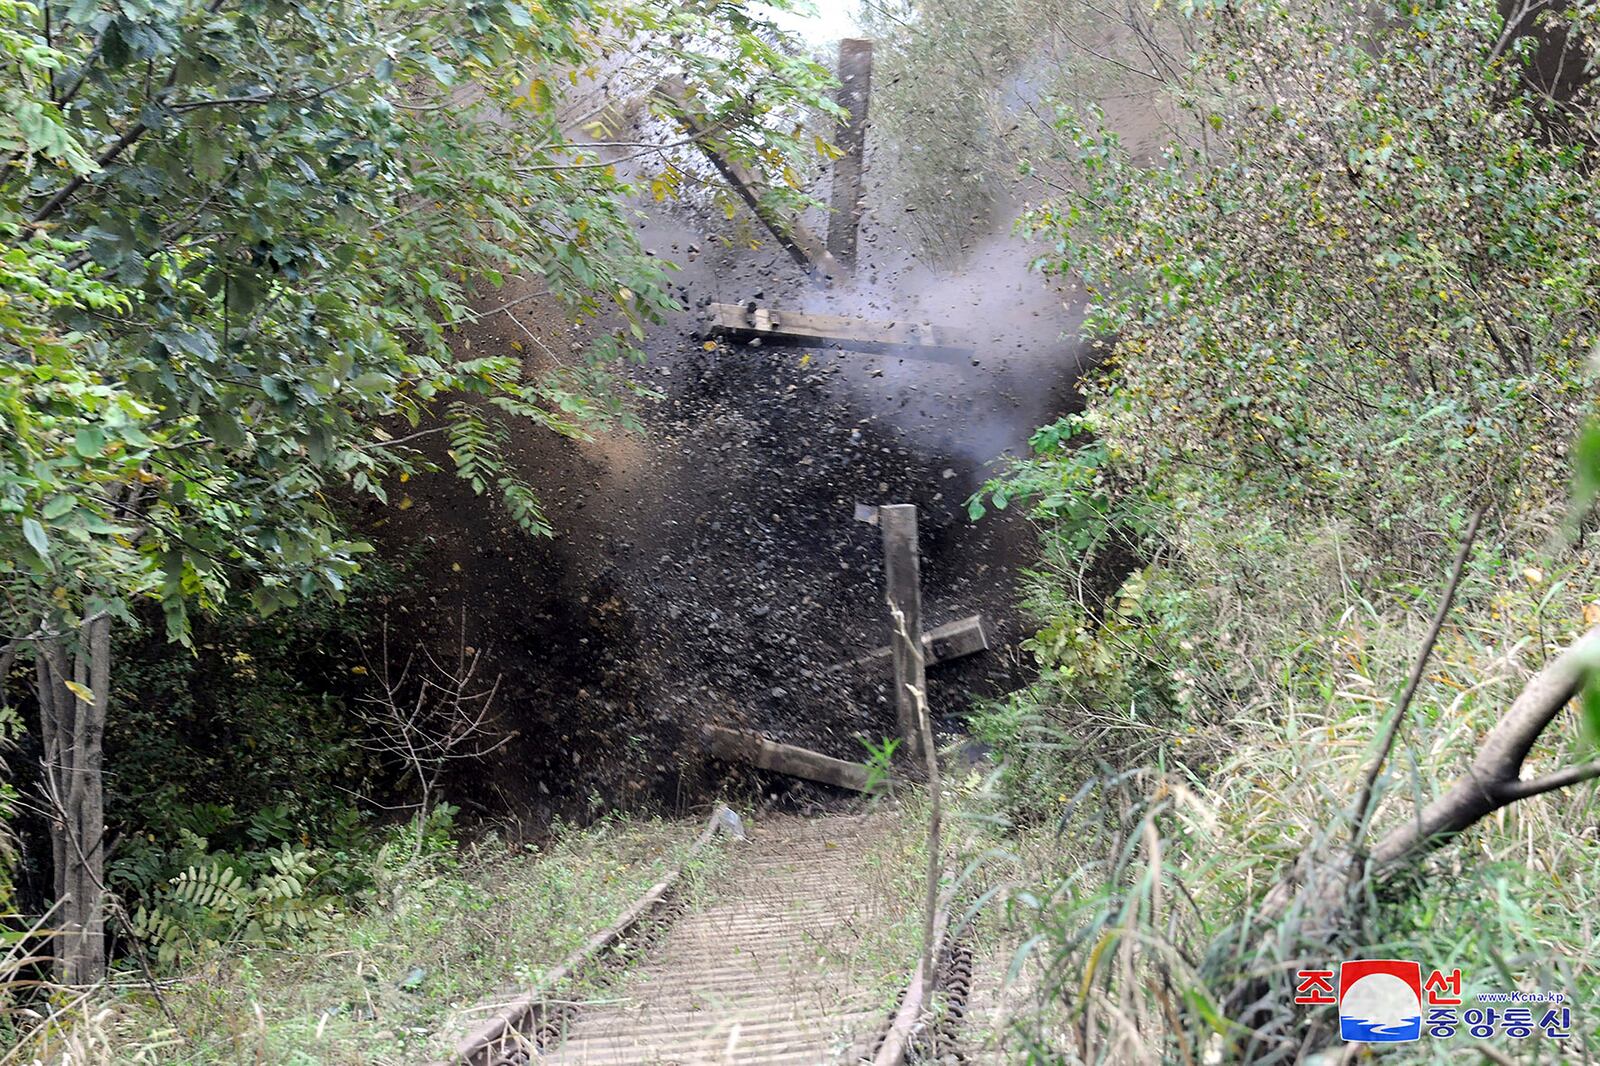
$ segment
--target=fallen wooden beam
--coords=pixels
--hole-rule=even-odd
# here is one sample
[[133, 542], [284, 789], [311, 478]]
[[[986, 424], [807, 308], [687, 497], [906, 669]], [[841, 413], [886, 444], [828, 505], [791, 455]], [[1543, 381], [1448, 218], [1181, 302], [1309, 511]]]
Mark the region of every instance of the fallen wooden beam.
[[758, 768], [862, 792], [869, 788], [869, 769], [866, 765], [838, 759], [805, 749], [771, 741], [760, 735], [708, 724], [703, 731], [711, 751], [716, 757], [726, 761], [747, 763]]
[[906, 320], [872, 320], [850, 316], [788, 311], [752, 304], [711, 303], [711, 332], [740, 339], [759, 338], [776, 343], [822, 346], [868, 351], [909, 350], [924, 353], [970, 353], [976, 349], [976, 340], [971, 334], [949, 327]]
[[[925, 660], [928, 666], [988, 650], [989, 645], [981, 613], [946, 623], [922, 634], [922, 644]], [[869, 652], [865, 655], [829, 668], [828, 673], [836, 673], [852, 668], [891, 659], [892, 647], [884, 646]]]
[[923, 638], [924, 651], [930, 664], [943, 662], [988, 650], [989, 646], [981, 614], [947, 623], [924, 633]]
[[849, 115], [836, 126], [835, 145], [842, 153], [833, 165], [831, 207], [827, 238], [828, 251], [847, 269], [854, 270], [857, 260], [857, 239], [863, 207], [862, 178], [873, 60], [873, 42], [863, 39], [842, 39], [839, 46], [839, 89], [836, 101]]
[[821, 285], [827, 286], [837, 277], [844, 277], [847, 272], [822, 243], [796, 219], [786, 219], [777, 214], [763, 199], [767, 186], [750, 168], [719, 150], [712, 141], [714, 130], [694, 108], [680, 79], [673, 78], [661, 82], [655, 90], [657, 95], [672, 105], [676, 117], [688, 135], [801, 268]]

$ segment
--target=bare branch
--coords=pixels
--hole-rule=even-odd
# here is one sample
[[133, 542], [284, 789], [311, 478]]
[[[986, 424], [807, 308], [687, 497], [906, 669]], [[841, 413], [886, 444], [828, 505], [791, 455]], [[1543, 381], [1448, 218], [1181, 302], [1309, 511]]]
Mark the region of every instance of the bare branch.
[[1519, 781], [1522, 766], [1536, 741], [1580, 688], [1589, 671], [1600, 661], [1600, 627], [1595, 627], [1566, 649], [1555, 661], [1532, 677], [1504, 716], [1488, 733], [1470, 767], [1449, 789], [1418, 812], [1415, 818], [1387, 834], [1372, 851], [1372, 867], [1380, 876], [1394, 872], [1420, 854], [1435, 849], [1491, 813], [1518, 800], [1588, 780], [1600, 774], [1594, 762], [1527, 781]]
[[[357, 741], [358, 746], [399, 763], [416, 781], [421, 795], [417, 807], [421, 820], [433, 809], [445, 771], [454, 763], [481, 759], [509, 743], [517, 734], [496, 729], [491, 721], [502, 678], [497, 675], [486, 687], [475, 679], [487, 655], [466, 642], [466, 617], [463, 609], [454, 665], [446, 666], [425, 646], [409, 652], [397, 676], [390, 651], [387, 620], [382, 625], [378, 656], [366, 656], [369, 674], [377, 681], [377, 692], [360, 700], [361, 714], [372, 730], [371, 736]], [[420, 651], [422, 667], [413, 679]]]
[[1501, 784], [1496, 790], [1497, 797], [1507, 803], [1539, 795], [1600, 777], [1600, 760], [1555, 771], [1540, 777]]
[[1396, 706], [1372, 763], [1367, 771], [1353, 811], [1354, 826], [1352, 848], [1359, 852], [1370, 822], [1377, 781], [1398, 737], [1405, 716], [1419, 686], [1427, 663], [1452, 604], [1483, 517], [1489, 505], [1486, 500], [1474, 511], [1464, 535], [1447, 582], [1433, 616], [1429, 631], [1414, 660], [1407, 684]]

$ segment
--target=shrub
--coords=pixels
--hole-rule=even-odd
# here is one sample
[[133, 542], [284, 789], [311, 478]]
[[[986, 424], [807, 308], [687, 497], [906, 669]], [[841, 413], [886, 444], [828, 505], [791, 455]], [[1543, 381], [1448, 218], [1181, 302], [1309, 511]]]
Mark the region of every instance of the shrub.
[[[977, 505], [1032, 499], [1045, 560], [1028, 588], [1041, 621], [1038, 683], [980, 719], [1010, 763], [1012, 813], [1056, 822], [1062, 858], [1033, 894], [1017, 894], [1048, 957], [1039, 1010], [1022, 1027], [1052, 1057], [1133, 1061], [1252, 1060], [1305, 1053], [1330, 1040], [1326, 1018], [1235, 997], [1242, 988], [1274, 995], [1303, 954], [1415, 958], [1466, 973], [1471, 990], [1553, 987], [1584, 1003], [1596, 993], [1589, 848], [1593, 786], [1524, 801], [1473, 827], [1463, 846], [1417, 860], [1405, 878], [1354, 881], [1348, 925], [1302, 932], [1299, 912], [1251, 922], [1292, 864], [1351, 845], [1351, 805], [1437, 605], [1442, 576], [1475, 507], [1489, 515], [1378, 788], [1373, 834], [1401, 825], [1456, 777], [1531, 673], [1600, 618], [1600, 568], [1584, 544], [1566, 539], [1572, 444], [1595, 407], [1600, 190], [1591, 156], [1595, 111], [1586, 95], [1552, 102], [1528, 76], [1535, 38], [1480, 0], [1444, 0], [1371, 14], [1350, 5], [1268, 1], [1187, 8], [1194, 49], [1174, 66], [1182, 134], [1157, 161], [1130, 159], [1096, 107], [1059, 104], [1060, 158], [1073, 186], [1030, 214], [1043, 268], [1082, 279], [1091, 301], [1089, 331], [1112, 340], [1109, 359], [1089, 379], [1084, 417], [1035, 439], [1035, 451]], [[1593, 752], [1570, 714], [1538, 740], [1527, 773], [1584, 765]], [[1595, 9], [1574, 4], [1545, 35], [1593, 62]]]

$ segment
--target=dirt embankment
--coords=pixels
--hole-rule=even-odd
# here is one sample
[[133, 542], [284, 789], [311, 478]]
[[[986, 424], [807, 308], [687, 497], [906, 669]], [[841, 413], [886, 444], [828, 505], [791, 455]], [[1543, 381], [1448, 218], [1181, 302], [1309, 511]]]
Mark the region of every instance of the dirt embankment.
[[[1004, 691], [1025, 676], [1014, 648], [1027, 630], [1016, 604], [1016, 568], [1028, 561], [1029, 534], [1011, 515], [970, 523], [964, 501], [992, 472], [989, 461], [1022, 443], [1033, 426], [1073, 406], [1078, 359], [1059, 298], [1022, 273], [1015, 250], [993, 241], [965, 277], [943, 277], [909, 263], [869, 215], [861, 287], [827, 295], [812, 288], [770, 241], [750, 251], [746, 225], [681, 210], [649, 219], [646, 246], [678, 265], [684, 313], [650, 331], [639, 377], [662, 395], [638, 406], [645, 432], [580, 443], [533, 431], [515, 441], [516, 465], [542, 491], [557, 538], [533, 541], [449, 474], [420, 478], [407, 485], [413, 505], [379, 535], [418, 543], [425, 586], [403, 607], [417, 630], [451, 635], [464, 605], [471, 644], [488, 650], [503, 675], [502, 718], [519, 736], [463, 783], [483, 811], [523, 818], [532, 832], [553, 817], [581, 817], [598, 807], [678, 806], [699, 801], [730, 771], [701, 755], [697, 728], [704, 722], [739, 724], [849, 759], [895, 731], [886, 666], [829, 670], [887, 641], [878, 531], [854, 518], [856, 505], [912, 501], [920, 506], [926, 626], [982, 611], [994, 650], [931, 670], [933, 707], [944, 729], [955, 732], [975, 697]], [[932, 361], [816, 349], [706, 343], [700, 309], [707, 301], [749, 301], [890, 318], [905, 315], [974, 329], [985, 343], [975, 355]], [[529, 346], [529, 332], [560, 354], [576, 337], [549, 309], [532, 302], [484, 319], [461, 337], [475, 355]]]

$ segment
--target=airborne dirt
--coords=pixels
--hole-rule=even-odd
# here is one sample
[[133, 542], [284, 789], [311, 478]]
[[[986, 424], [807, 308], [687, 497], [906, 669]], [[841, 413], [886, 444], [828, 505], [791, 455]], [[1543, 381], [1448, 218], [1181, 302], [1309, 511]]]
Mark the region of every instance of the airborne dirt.
[[[402, 607], [415, 629], [450, 635], [465, 607], [470, 644], [485, 650], [502, 673], [501, 717], [518, 736], [467, 784], [483, 814], [512, 814], [534, 834], [554, 817], [579, 818], [612, 806], [682, 808], [737, 780], [795, 800], [826, 800], [826, 791], [707, 762], [698, 727], [713, 722], [762, 730], [773, 738], [857, 761], [895, 730], [887, 663], [834, 670], [888, 640], [878, 530], [855, 519], [857, 504], [915, 502], [920, 512], [925, 627], [981, 611], [990, 637], [990, 652], [930, 669], [930, 696], [939, 729], [956, 734], [974, 699], [1013, 688], [1026, 676], [1016, 647], [1028, 629], [1018, 610], [1017, 570], [1028, 562], [1029, 533], [1011, 513], [970, 522], [964, 504], [1003, 451], [1020, 449], [1033, 427], [1073, 407], [1079, 355], [1060, 296], [1013, 265], [1021, 258], [1008, 235], [995, 235], [956, 273], [916, 266], [871, 207], [862, 231], [862, 265], [855, 284], [826, 292], [815, 287], [753, 221], [690, 208], [651, 208], [640, 224], [647, 249], [682, 268], [675, 279], [686, 311], [649, 331], [638, 379], [661, 394], [637, 406], [645, 432], [578, 443], [531, 431], [514, 445], [521, 472], [543, 491], [556, 539], [532, 541], [451, 475], [413, 480], [407, 538], [420, 541], [424, 589]], [[809, 348], [707, 342], [704, 304], [753, 301], [772, 306], [949, 324], [979, 334], [978, 352], [936, 360]], [[481, 320], [461, 341], [475, 355], [538, 347], [558, 358], [582, 338], [535, 300]], [[508, 288], [489, 307], [519, 298]]]

